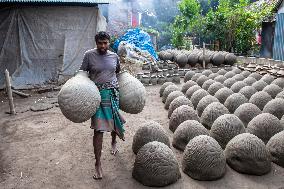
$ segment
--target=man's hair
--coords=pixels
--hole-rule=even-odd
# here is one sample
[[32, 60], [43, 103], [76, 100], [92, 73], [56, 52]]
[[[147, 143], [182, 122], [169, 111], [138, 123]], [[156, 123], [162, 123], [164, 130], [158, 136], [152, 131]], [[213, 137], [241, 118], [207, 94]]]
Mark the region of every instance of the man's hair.
[[107, 32], [103, 31], [98, 32], [95, 36], [95, 41], [98, 42], [98, 40], [105, 40], [106, 39], [110, 41], [110, 36]]

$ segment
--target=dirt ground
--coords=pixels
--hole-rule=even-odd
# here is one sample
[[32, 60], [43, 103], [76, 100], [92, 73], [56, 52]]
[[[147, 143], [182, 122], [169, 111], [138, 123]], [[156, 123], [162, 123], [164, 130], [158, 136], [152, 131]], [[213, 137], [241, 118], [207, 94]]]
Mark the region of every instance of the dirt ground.
[[[126, 128], [126, 142], [120, 141], [118, 143], [120, 152], [116, 156], [110, 155], [110, 146], [111, 138], [109, 133], [104, 135], [104, 144], [102, 158], [102, 162], [104, 170], [104, 178], [98, 182], [92, 178], [95, 169], [92, 142], [93, 130], [89, 128], [91, 122], [76, 124], [66, 119], [61, 113], [59, 108], [55, 104], [57, 91], [34, 95], [28, 98], [16, 97], [14, 100], [17, 112], [23, 112], [13, 116], [6, 113], [9, 109], [7, 98], [0, 94], [0, 189], [37, 189], [41, 188], [56, 189], [74, 188], [79, 189], [138, 189], [149, 188], [142, 185], [132, 178], [132, 168], [134, 163], [135, 157], [131, 147], [132, 143], [132, 139], [135, 132], [145, 121], [152, 120], [159, 122], [168, 132], [168, 136], [172, 139], [172, 133], [168, 128], [168, 123], [167, 112], [163, 107], [159, 93], [160, 85], [155, 86], [147, 86], [147, 100], [145, 108], [140, 114], [134, 115], [123, 113], [127, 121]], [[221, 180], [207, 182], [205, 181], [197, 181], [192, 179], [183, 173], [181, 179], [175, 183], [164, 188], [173, 189], [207, 188], [266, 189], [277, 189], [284, 188], [284, 169], [273, 163], [271, 172], [264, 176], [251, 176], [237, 173], [228, 166], [226, 174]], [[36, 105], [41, 102], [52, 104], [53, 108], [43, 111], [34, 112], [29, 110], [31, 105]], [[178, 159], [180, 166], [183, 153], [172, 147]]]

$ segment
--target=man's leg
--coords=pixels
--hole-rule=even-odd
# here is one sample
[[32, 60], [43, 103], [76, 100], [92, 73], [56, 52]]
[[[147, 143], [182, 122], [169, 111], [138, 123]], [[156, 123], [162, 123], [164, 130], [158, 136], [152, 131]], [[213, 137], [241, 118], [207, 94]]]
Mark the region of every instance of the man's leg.
[[115, 132], [111, 132], [112, 140], [111, 144], [112, 148], [111, 154], [116, 155], [117, 151], [118, 152], [116, 144], [117, 143], [116, 138], [116, 133]]
[[103, 133], [101, 132], [94, 131], [93, 141], [94, 151], [95, 156], [96, 160], [95, 166], [96, 172], [94, 176], [93, 175], [94, 179], [101, 179], [102, 177], [102, 171], [101, 162], [100, 158], [101, 160], [101, 155], [103, 139]]

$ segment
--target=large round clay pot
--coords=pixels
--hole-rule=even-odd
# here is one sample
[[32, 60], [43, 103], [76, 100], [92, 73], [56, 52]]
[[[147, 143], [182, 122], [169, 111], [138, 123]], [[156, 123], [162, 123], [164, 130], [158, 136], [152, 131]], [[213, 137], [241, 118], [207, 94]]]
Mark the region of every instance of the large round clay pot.
[[88, 73], [83, 71], [79, 71], [76, 75], [67, 81], [62, 87], [58, 95], [58, 103], [62, 113], [68, 119], [76, 123], [80, 123], [86, 121], [92, 117], [95, 113], [101, 102], [101, 97], [98, 89], [94, 82], [89, 79]]
[[125, 112], [128, 113], [135, 114], [139, 113], [143, 110], [146, 100], [146, 90], [142, 83], [137, 79], [128, 73], [129, 72], [123, 71], [125, 72], [121, 72], [118, 76], [119, 89], [119, 93], [120, 109]]
[[213, 59], [212, 57], [213, 65], [214, 65], [218, 66], [224, 63], [225, 62], [225, 58], [223, 54], [220, 52], [216, 52], [218, 53], [214, 54]]
[[174, 55], [173, 54], [169, 52], [165, 52], [163, 56], [164, 60], [169, 60], [173, 61]]
[[225, 60], [225, 64], [230, 65], [232, 65], [237, 62], [237, 57], [232, 53], [228, 53], [227, 55], [226, 53]]
[[[210, 62], [210, 58], [208, 54], [205, 54], [205, 59], [204, 57], [205, 61], [205, 65], [209, 64]], [[199, 55], [198, 62], [201, 64], [203, 64], [203, 56], [204, 58], [203, 53]]]
[[176, 61], [180, 68], [181, 68], [185, 67], [188, 61], [188, 58], [186, 54], [182, 54], [182, 53], [178, 55], [177, 54]]
[[198, 61], [199, 56], [197, 54], [193, 52], [192, 53], [188, 55], [188, 64], [192, 66], [195, 66]]

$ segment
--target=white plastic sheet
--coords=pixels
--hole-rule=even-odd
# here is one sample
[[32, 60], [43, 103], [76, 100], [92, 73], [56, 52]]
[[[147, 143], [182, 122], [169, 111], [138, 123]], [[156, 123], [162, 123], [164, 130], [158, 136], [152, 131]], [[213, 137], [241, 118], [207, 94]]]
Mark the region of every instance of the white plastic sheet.
[[9, 70], [12, 81], [12, 86], [16, 89], [21, 89], [34, 88], [52, 81], [56, 81], [60, 75], [65, 76], [73, 75], [75, 71], [79, 69], [85, 50], [95, 47], [95, 34], [99, 31], [104, 31], [106, 28], [106, 21], [97, 7], [69, 6], [9, 6], [11, 7], [0, 8], [0, 88], [4, 88], [4, 72], [6, 68]]

